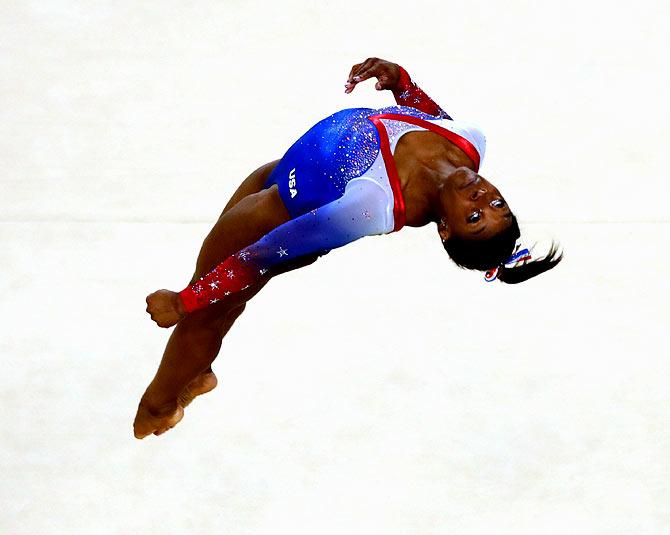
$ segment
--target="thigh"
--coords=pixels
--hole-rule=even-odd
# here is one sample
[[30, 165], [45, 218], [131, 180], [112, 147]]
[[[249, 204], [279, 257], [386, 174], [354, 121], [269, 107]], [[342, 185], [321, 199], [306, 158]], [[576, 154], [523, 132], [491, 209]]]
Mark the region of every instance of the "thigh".
[[237, 189], [226, 205], [221, 215], [225, 214], [229, 210], [242, 199], [251, 194], [257, 193], [263, 189], [269, 176], [278, 164], [280, 160], [276, 160], [260, 167], [250, 174]]
[[229, 200], [215, 224], [203, 241], [196, 263], [196, 268], [190, 282], [192, 283], [206, 273], [205, 269], [210, 269], [214, 266], [209, 258], [217, 255], [211, 250], [214, 248], [218, 249], [220, 245], [220, 237], [221, 233], [227, 234], [229, 231], [229, 226], [225, 225], [226, 214], [241, 201], [264, 190], [268, 178], [279, 162], [279, 160], [275, 160], [260, 167], [250, 174], [241, 184]]

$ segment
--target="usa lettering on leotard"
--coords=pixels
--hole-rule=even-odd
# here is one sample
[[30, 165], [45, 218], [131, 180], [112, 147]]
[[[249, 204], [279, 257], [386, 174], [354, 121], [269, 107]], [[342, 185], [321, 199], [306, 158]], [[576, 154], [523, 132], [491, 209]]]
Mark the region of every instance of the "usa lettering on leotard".
[[296, 187], [295, 189], [296, 183], [295, 168], [294, 168], [290, 171], [289, 176], [289, 189], [291, 197], [292, 198], [294, 198], [297, 194], [298, 193]]

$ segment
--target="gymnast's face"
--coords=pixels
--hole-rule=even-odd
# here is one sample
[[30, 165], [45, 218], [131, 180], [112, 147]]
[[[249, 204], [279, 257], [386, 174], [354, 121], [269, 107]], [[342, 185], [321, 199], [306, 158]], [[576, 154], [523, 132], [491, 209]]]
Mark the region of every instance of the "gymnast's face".
[[512, 221], [512, 213], [497, 188], [475, 172], [465, 167], [460, 167], [447, 176], [440, 194], [440, 198], [442, 213], [442, 221], [438, 224], [438, 229], [443, 242], [454, 236], [464, 239], [477, 240], [491, 238], [508, 227]]

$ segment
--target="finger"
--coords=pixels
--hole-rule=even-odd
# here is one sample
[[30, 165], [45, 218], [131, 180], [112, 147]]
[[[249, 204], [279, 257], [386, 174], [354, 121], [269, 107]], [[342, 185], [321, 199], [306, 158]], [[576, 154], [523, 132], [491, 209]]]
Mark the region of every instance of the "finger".
[[383, 61], [374, 57], [367, 59], [363, 62], [354, 66], [350, 72], [349, 78], [345, 86], [345, 93], [349, 94], [353, 91], [357, 83], [364, 81], [380, 73], [380, 68], [381, 66], [383, 71]]
[[359, 75], [362, 71], [366, 70], [371, 64], [374, 58], [368, 58], [361, 63], [354, 65], [350, 73], [348, 81], [351, 82], [355, 82], [354, 78]]
[[379, 76], [383, 73], [380, 72], [379, 65], [372, 65], [364, 70], [358, 73], [354, 78], [354, 82], [359, 83], [364, 81], [370, 78]]
[[378, 76], [378, 81], [375, 85], [375, 88], [379, 91], [389, 88], [391, 85], [389, 76], [386, 74], [382, 74]]
[[350, 81], [355, 82], [364, 81], [360, 78], [362, 73], [363, 73], [372, 67], [378, 62], [378, 58], [367, 58], [363, 63], [359, 64], [357, 70], [350, 75]]
[[363, 64], [361, 63], [357, 64], [355, 64], [351, 69], [347, 79], [348, 82], [351, 82], [355, 74]]
[[347, 82], [345, 85], [345, 93], [349, 94], [350, 93], [353, 91], [356, 85], [356, 83], [354, 82]]
[[363, 62], [357, 71], [353, 76], [351, 80], [357, 83], [363, 81], [367, 79], [371, 76], [369, 71], [374, 71], [378, 61], [377, 58], [370, 58]]

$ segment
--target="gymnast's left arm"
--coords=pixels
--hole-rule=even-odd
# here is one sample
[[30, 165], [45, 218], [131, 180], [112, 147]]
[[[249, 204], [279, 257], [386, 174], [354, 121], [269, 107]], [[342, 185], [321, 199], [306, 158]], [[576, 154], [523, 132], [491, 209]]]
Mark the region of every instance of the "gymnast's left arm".
[[356, 84], [373, 77], [378, 78], [375, 87], [378, 91], [385, 90], [391, 90], [398, 105], [411, 107], [430, 115], [446, 119], [451, 119], [450, 115], [445, 111], [414, 82], [406, 70], [400, 65], [378, 58], [369, 58], [362, 63], [354, 65], [351, 70], [345, 88], [345, 93], [351, 93], [354, 89]]
[[227, 259], [206, 275], [179, 293], [180, 307], [185, 314], [208, 306], [230, 295], [241, 291], [257, 283], [267, 274], [271, 276], [287, 264], [315, 254], [321, 255], [331, 250], [345, 245], [365, 236], [388, 233], [393, 230], [393, 217], [386, 191], [377, 183], [366, 178], [360, 178], [349, 181], [342, 197], [281, 225], [250, 246]]

